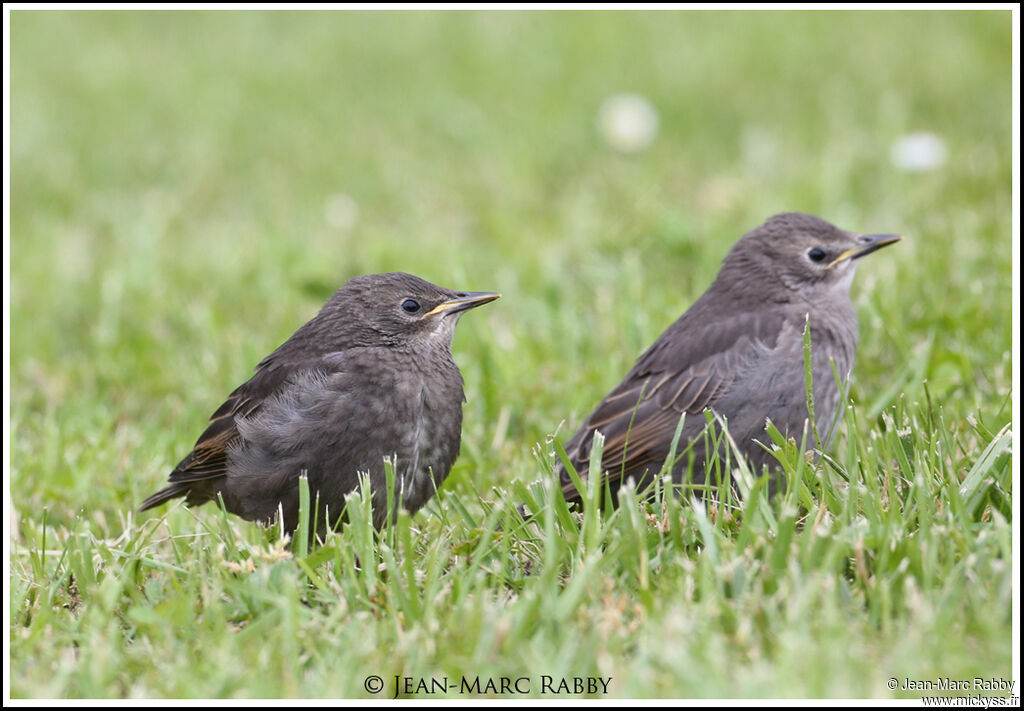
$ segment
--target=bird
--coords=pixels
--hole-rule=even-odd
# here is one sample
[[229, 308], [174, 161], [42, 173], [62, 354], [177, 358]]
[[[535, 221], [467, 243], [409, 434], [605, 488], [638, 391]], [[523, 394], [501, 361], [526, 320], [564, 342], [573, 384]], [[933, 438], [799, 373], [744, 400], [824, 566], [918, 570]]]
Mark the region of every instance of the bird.
[[317, 535], [322, 539], [328, 528], [337, 528], [347, 496], [359, 489], [361, 475], [369, 475], [373, 524], [379, 530], [387, 520], [386, 458], [394, 465], [392, 500], [415, 514], [447, 477], [460, 451], [464, 380], [450, 350], [457, 321], [468, 310], [500, 298], [499, 293], [454, 291], [402, 272], [355, 276], [335, 292], [317, 314], [256, 366], [254, 376], [234, 390], [212, 416], [193, 448], [169, 475], [169, 485], [141, 502], [140, 513], [181, 496], [189, 507], [220, 499], [228, 512], [268, 526], [279, 522], [290, 535], [299, 523], [299, 477], [307, 477], [311, 502], [316, 501]]
[[[674, 484], [706, 485], [714, 451], [724, 463], [728, 445], [719, 421], [757, 474], [779, 468], [765, 427], [769, 420], [787, 437], [802, 438], [809, 419], [804, 350], [805, 323], [810, 332], [814, 425], [824, 450], [832, 439], [853, 363], [858, 339], [856, 313], [848, 292], [860, 259], [902, 238], [895, 234], [859, 234], [843, 230], [814, 215], [791, 212], [774, 215], [738, 240], [727, 254], [712, 285], [640, 356], [623, 380], [599, 403], [565, 445], [566, 457], [583, 482], [587, 479], [595, 433], [603, 433], [602, 487], [613, 493], [629, 481], [641, 490], [667, 467]], [[557, 470], [566, 502], [580, 507], [584, 498], [567, 469], [559, 464]], [[684, 423], [674, 451], [673, 442], [681, 419]], [[665, 461], [674, 452], [675, 461]]]

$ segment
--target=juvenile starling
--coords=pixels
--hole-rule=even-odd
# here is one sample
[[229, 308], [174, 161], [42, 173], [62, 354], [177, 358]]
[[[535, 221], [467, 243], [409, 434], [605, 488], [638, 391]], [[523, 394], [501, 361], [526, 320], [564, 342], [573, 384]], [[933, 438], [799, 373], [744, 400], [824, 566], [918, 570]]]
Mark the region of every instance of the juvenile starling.
[[380, 528], [386, 520], [387, 492], [384, 458], [394, 461], [395, 497], [412, 513], [421, 508], [447, 476], [460, 450], [463, 394], [463, 380], [450, 352], [454, 330], [461, 313], [499, 298], [497, 293], [451, 291], [403, 272], [355, 277], [338, 290], [312, 319], [257, 365], [255, 375], [235, 390], [215, 413], [194, 448], [169, 475], [170, 485], [142, 502], [140, 512], [184, 495], [188, 505], [198, 505], [222, 496], [227, 511], [269, 525], [282, 514], [285, 531], [292, 532], [298, 524], [299, 475], [307, 475], [311, 501], [317, 501], [318, 533], [337, 522], [347, 495], [358, 489], [360, 473], [369, 473], [374, 525]]
[[[840, 376], [844, 391], [853, 363], [857, 340], [857, 319], [848, 291], [859, 259], [902, 238], [896, 234], [863, 235], [846, 232], [817, 217], [798, 213], [777, 214], [739, 240], [727, 255], [713, 285], [641, 356], [622, 382], [600, 403], [566, 445], [568, 458], [581, 477], [586, 477], [594, 433], [599, 430], [605, 437], [601, 467], [613, 493], [629, 479], [641, 487], [665, 465], [680, 418], [687, 414], [670, 471], [676, 485], [691, 466], [694, 484], [705, 482], [706, 446], [704, 410], [709, 409], [726, 420], [728, 432], [755, 472], [778, 463], [762, 444], [771, 444], [765, 430], [768, 419], [784, 434], [800, 440], [809, 417], [803, 348], [803, 330], [809, 318], [815, 423], [825, 448], [830, 441], [843, 395], [834, 373]], [[583, 501], [567, 472], [561, 471], [562, 490], [568, 502]], [[717, 454], [725, 455], [726, 443], [722, 439]]]

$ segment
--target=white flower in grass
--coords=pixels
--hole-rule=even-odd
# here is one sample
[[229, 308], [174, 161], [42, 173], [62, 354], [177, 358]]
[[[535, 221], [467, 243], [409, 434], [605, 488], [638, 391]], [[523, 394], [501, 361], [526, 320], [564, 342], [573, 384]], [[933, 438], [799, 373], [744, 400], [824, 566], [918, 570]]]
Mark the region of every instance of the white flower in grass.
[[658, 113], [652, 104], [644, 97], [636, 94], [620, 93], [611, 96], [603, 102], [598, 115], [598, 127], [605, 141], [615, 150], [625, 153], [635, 153], [648, 147], [656, 137], [659, 125]]
[[336, 193], [327, 197], [324, 206], [324, 216], [328, 225], [338, 230], [347, 231], [352, 229], [358, 220], [359, 212], [358, 204], [351, 196], [345, 193]]
[[938, 135], [927, 132], [920, 132], [905, 135], [897, 139], [891, 147], [890, 156], [891, 161], [896, 168], [908, 172], [922, 172], [935, 170], [945, 163], [947, 156], [947, 149], [944, 140]]

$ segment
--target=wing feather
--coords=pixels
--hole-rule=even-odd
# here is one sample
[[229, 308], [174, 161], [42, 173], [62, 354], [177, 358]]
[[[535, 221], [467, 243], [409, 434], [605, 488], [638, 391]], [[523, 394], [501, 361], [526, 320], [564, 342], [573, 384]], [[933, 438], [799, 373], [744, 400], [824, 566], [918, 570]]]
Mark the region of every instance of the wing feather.
[[337, 367], [335, 362], [340, 354], [319, 354], [303, 359], [289, 358], [287, 350], [283, 346], [259, 363], [254, 376], [234, 390], [227, 399], [212, 415], [207, 427], [197, 440], [191, 452], [182, 459], [168, 477], [170, 485], [145, 500], [140, 507], [140, 511], [151, 508], [177, 496], [187, 496], [190, 506], [210, 500], [216, 489], [215, 482], [227, 474], [228, 452], [241, 438], [237, 421], [258, 413], [268, 399], [280, 393], [294, 376], [312, 370], [331, 370]]
[[[594, 432], [601, 431], [605, 437], [601, 467], [613, 490], [629, 479], [640, 480], [663, 465], [681, 415], [698, 415], [710, 408], [745, 370], [752, 367], [775, 347], [785, 322], [781, 309], [756, 312], [745, 312], [696, 325], [688, 312], [662, 335], [639, 359], [625, 379], [603, 400], [566, 445], [566, 452], [581, 478], [587, 475]], [[683, 452], [691, 438], [698, 436], [705, 426], [704, 417], [688, 419], [676, 452]], [[579, 501], [581, 497], [566, 472], [561, 472], [561, 482], [567, 500]]]

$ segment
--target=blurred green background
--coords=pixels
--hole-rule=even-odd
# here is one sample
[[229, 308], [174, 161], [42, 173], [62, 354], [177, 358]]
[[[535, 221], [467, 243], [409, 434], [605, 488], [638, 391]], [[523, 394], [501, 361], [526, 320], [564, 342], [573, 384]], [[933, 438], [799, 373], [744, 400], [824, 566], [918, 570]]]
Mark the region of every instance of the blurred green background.
[[[561, 425], [565, 437], [653, 339], [707, 287], [730, 244], [773, 212], [810, 211], [852, 231], [902, 233], [907, 239], [861, 266], [854, 288], [862, 332], [852, 391], [866, 429], [895, 401], [931, 398], [959, 428], [995, 432], [1010, 420], [1011, 27], [1010, 12], [211, 12], [13, 11], [11, 15], [11, 483], [15, 541], [34, 536], [45, 512], [56, 536], [85, 518], [97, 536], [119, 537], [138, 501], [159, 487], [227, 393], [352, 275], [400, 269], [457, 289], [501, 291], [505, 298], [463, 320], [453, 348], [468, 385], [463, 453], [446, 488], [465, 498], [541, 474], [531, 450]], [[659, 132], [648, 149], [628, 155], [613, 151], [597, 128], [598, 111], [607, 97], [623, 91], [643, 95], [659, 113]], [[913, 172], [894, 166], [891, 149], [902, 136], [924, 130], [940, 137], [947, 159], [932, 170]], [[21, 689], [30, 696], [46, 685], [45, 665]]]

